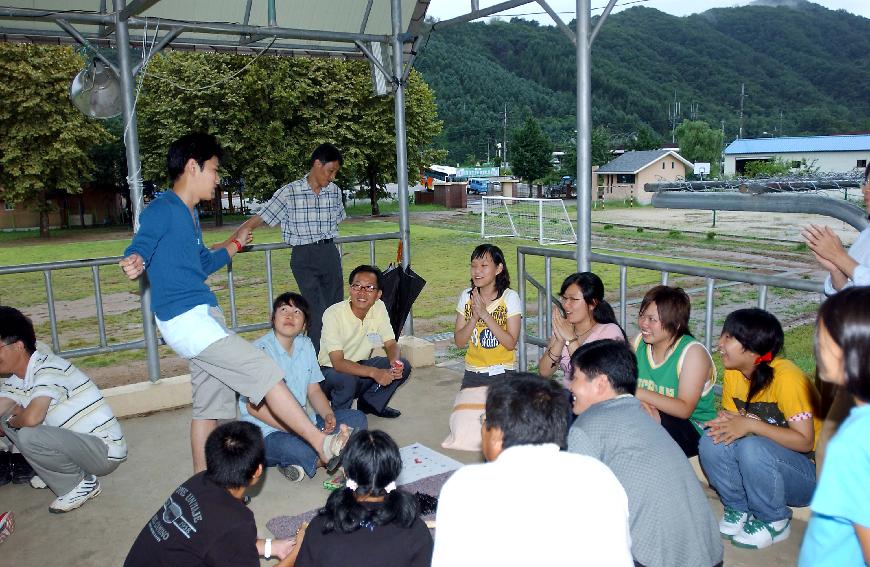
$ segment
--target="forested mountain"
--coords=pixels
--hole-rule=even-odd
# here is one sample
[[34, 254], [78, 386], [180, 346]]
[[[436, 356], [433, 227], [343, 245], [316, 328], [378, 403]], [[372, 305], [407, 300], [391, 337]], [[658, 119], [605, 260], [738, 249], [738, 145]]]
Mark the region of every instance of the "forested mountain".
[[[608, 17], [592, 49], [593, 124], [607, 126], [617, 143], [624, 142], [644, 123], [670, 141], [669, 105], [680, 100], [683, 119], [697, 118], [719, 129], [724, 124], [726, 142], [735, 138], [738, 131], [741, 83], [745, 83], [743, 136], [829, 134], [870, 129], [870, 19], [806, 2], [791, 0], [780, 5], [760, 5], [715, 9], [685, 17], [675, 17], [647, 7], [635, 7]], [[574, 48], [558, 28], [514, 18], [510, 22], [470, 23], [433, 31], [415, 64], [434, 91], [444, 130], [437, 143], [450, 151], [450, 162], [467, 162], [470, 155], [485, 160], [488, 140], [492, 155], [503, 136], [503, 113], [506, 104], [508, 134], [532, 114], [557, 147], [564, 147], [573, 138], [576, 88]]]

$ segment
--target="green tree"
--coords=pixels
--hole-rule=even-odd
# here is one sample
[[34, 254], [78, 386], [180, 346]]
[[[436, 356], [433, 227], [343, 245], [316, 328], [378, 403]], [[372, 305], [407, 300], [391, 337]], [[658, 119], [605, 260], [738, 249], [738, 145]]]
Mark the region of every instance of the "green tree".
[[752, 160], [745, 163], [744, 170], [744, 176], [751, 178], [767, 178], [781, 176], [789, 174], [791, 170], [790, 164], [779, 158], [771, 160]]
[[83, 60], [69, 48], [1, 43], [0, 48], [0, 184], [4, 201], [34, 205], [40, 216], [40, 237], [49, 237], [49, 213], [54, 209], [50, 199], [81, 192], [83, 186], [93, 177], [94, 165], [89, 153], [93, 146], [109, 140], [110, 136], [99, 122], [85, 117], [70, 102], [68, 95], [71, 80], [82, 67]]
[[613, 159], [612, 148], [610, 144], [610, 131], [604, 126], [597, 126], [592, 130], [591, 137], [591, 160], [593, 166], [601, 166]]
[[629, 149], [634, 151], [651, 150], [662, 148], [663, 138], [648, 125], [644, 123], [638, 128], [636, 137], [629, 145]]
[[522, 128], [515, 131], [512, 136], [509, 159], [513, 173], [526, 181], [531, 182], [544, 176], [552, 167], [550, 162], [552, 153], [552, 144], [541, 129], [539, 123], [530, 115], [526, 120]]
[[[221, 166], [227, 179], [244, 181], [247, 193], [262, 200], [271, 196], [280, 186], [307, 173], [310, 153], [319, 143], [332, 142], [343, 151], [344, 163], [336, 183], [345, 188], [358, 182], [367, 188], [372, 201], [372, 213], [378, 214], [377, 199], [385, 194], [384, 183], [395, 178], [396, 154], [392, 96], [373, 97], [368, 67], [364, 62], [326, 59], [262, 58], [252, 64], [249, 58], [227, 55], [171, 52], [154, 60], [149, 67], [139, 106], [145, 178], [165, 182], [165, 149], [171, 141], [191, 129], [215, 132], [228, 152]], [[432, 160], [431, 140], [440, 133], [433, 94], [417, 72], [411, 72], [406, 90], [406, 119], [409, 179], [416, 179], [422, 167]]]
[[711, 176], [718, 176], [719, 160], [722, 150], [723, 139], [721, 130], [711, 128], [705, 121], [683, 121], [676, 129], [676, 136], [680, 149], [680, 153], [683, 157], [692, 162], [706, 162], [711, 164]]

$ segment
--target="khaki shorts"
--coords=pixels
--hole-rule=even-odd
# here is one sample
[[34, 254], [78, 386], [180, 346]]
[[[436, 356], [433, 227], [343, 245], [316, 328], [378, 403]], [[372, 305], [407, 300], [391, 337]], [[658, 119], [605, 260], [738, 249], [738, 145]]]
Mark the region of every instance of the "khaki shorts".
[[271, 388], [285, 377], [280, 367], [264, 352], [237, 335], [231, 334], [213, 343], [190, 361], [193, 406], [192, 419], [235, 419], [237, 415], [237, 393], [246, 396], [256, 405], [260, 403]]

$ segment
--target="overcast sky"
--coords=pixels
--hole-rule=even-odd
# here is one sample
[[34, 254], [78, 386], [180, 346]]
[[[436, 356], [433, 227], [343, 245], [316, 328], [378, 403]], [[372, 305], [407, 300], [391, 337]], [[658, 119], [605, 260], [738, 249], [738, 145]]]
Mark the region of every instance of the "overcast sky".
[[[683, 16], [716, 7], [727, 7], [750, 4], [749, 0], [618, 0], [614, 11], [640, 5], [656, 9], [674, 15]], [[432, 0], [426, 15], [442, 20], [470, 12], [471, 0]], [[842, 9], [870, 19], [870, 0], [820, 0], [815, 2], [831, 10]], [[552, 25], [552, 21], [536, 2], [506, 11], [498, 16], [508, 17], [519, 15], [526, 19], [535, 19], [545, 25]], [[560, 14], [563, 21], [568, 22], [574, 18], [577, 0], [549, 0], [549, 5]], [[600, 14], [608, 0], [591, 0], [593, 16]], [[479, 0], [479, 6], [483, 8], [500, 3], [502, 0]]]

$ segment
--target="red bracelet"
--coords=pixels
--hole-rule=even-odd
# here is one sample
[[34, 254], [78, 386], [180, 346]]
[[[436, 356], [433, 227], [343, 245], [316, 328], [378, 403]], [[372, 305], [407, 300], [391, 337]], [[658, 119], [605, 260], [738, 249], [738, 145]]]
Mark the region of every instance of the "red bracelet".
[[243, 247], [242, 244], [236, 239], [234, 238], [229, 241], [232, 243], [237, 247], [237, 252], [239, 252], [241, 251]]

